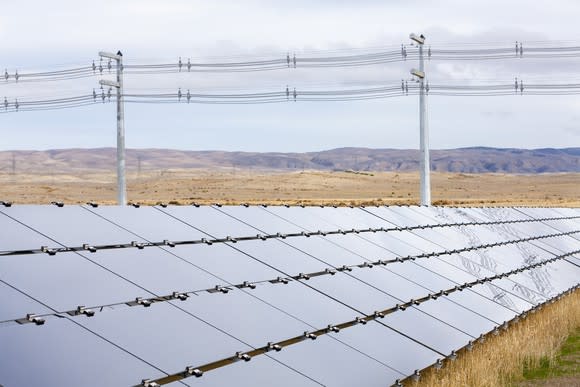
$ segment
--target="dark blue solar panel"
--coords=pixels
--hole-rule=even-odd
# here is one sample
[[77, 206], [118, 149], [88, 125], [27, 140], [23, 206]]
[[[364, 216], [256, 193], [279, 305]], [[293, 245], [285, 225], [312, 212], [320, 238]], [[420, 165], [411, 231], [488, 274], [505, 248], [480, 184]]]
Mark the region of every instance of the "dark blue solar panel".
[[[4, 354], [0, 369], [0, 383], [6, 386], [51, 385], [139, 385], [143, 379], [178, 382], [193, 386], [389, 385], [445, 357], [513, 318], [577, 285], [580, 274], [580, 235], [543, 236], [577, 231], [578, 219], [544, 219], [580, 216], [580, 211], [569, 209], [398, 207], [351, 208], [226, 206], [151, 207], [17, 206], [0, 209], [0, 298], [0, 345]], [[188, 365], [206, 370], [200, 379], [186, 373]], [[270, 343], [287, 343], [266, 353], [259, 352]], [[258, 353], [247, 363], [242, 355], [255, 349]], [[91, 318], [82, 306], [91, 308]], [[318, 332], [314, 340], [307, 333]]]

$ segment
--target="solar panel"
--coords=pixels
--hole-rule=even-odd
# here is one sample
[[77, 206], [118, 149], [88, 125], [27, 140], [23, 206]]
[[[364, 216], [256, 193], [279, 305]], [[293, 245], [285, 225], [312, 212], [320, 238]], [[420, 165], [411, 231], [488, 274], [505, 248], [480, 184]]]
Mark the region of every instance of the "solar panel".
[[580, 211], [567, 209], [400, 207], [372, 207], [200, 206], [176, 207], [14, 206], [0, 209], [0, 298], [0, 344], [5, 355], [0, 366], [0, 384], [9, 386], [46, 385], [135, 385], [150, 386], [183, 383], [191, 386], [330, 385], [390, 385], [446, 357], [538, 305], [578, 286], [580, 275]]
[[[232, 355], [237, 351], [248, 350], [252, 348], [231, 334], [227, 334], [216, 329], [209, 323], [193, 313], [183, 313], [183, 306], [191, 301], [177, 303], [163, 303], [147, 308], [135, 307], [99, 313], [97, 317], [77, 319], [78, 323], [150, 363], [154, 364], [165, 373], [169, 373], [190, 363], [201, 364]], [[46, 325], [52, 325], [60, 322], [49, 321]], [[140, 379], [133, 379], [133, 384]], [[150, 375], [158, 374], [158, 371]]]
[[234, 384], [241, 387], [250, 387], [274, 385], [284, 387], [306, 386], [307, 387], [323, 385], [311, 376], [304, 373], [293, 368], [277, 359], [274, 359], [269, 355], [254, 358], [249, 362], [242, 362], [234, 363], [226, 367], [217, 368], [211, 372], [203, 374], [203, 377], [195, 378], [195, 380], [183, 380], [191, 386], [204, 387], [225, 386]]
[[[438, 303], [438, 306], [431, 313], [440, 318], [443, 313], [449, 319], [451, 315], [456, 320], [463, 320], [463, 325], [472, 326], [477, 326], [477, 323], [490, 323], [484, 320], [478, 321], [479, 317], [470, 312], [464, 313], [466, 309], [458, 308], [456, 304]], [[341, 209], [329, 208], [328, 211], [331, 216], [326, 219], [330, 222], [345, 222], [344, 216], [353, 217], [354, 213], [366, 214], [365, 212], [357, 209]], [[372, 219], [377, 219], [377, 225], [370, 222], [358, 223], [357, 226], [360, 227], [377, 226], [386, 224], [386, 222], [382, 222], [376, 217], [368, 214], [358, 218], [370, 217]], [[325, 211], [327, 209], [315, 208], [307, 208], [311, 212], [317, 214]], [[351, 291], [350, 294], [365, 294], [363, 299], [367, 300], [371, 298], [361, 291]], [[390, 294], [388, 289], [384, 289], [384, 284], [389, 282], [383, 281], [383, 288], [374, 286], [386, 294]], [[239, 220], [244, 214], [242, 210], [236, 211]], [[322, 289], [328, 294], [332, 294], [332, 290]], [[356, 278], [360, 278], [357, 273], [351, 274]], [[353, 290], [353, 285], [345, 287], [350, 290]], [[375, 272], [385, 272], [381, 270], [375, 270]], [[421, 295], [426, 294], [424, 289]], [[317, 279], [311, 281], [317, 282]], [[371, 309], [376, 307], [375, 304]], [[391, 238], [391, 240], [396, 239], [397, 238]], [[331, 217], [334, 220], [329, 220]], [[490, 328], [489, 329], [493, 328], [493, 324]], [[344, 223], [338, 225], [342, 226]], [[344, 284], [345, 281], [340, 282]], [[353, 303], [348, 304], [353, 305]], [[289, 242], [293, 243], [294, 241]], [[404, 252], [408, 253], [409, 251]]]
[[31, 229], [26, 225], [19, 222], [3, 212], [0, 211], [0, 229], [2, 230], [0, 252], [21, 251], [31, 249], [40, 249], [42, 246], [53, 247], [57, 245], [55, 242]]
[[213, 207], [218, 211], [228, 215], [250, 226], [255, 228], [264, 234], [274, 234], [279, 233], [284, 234], [299, 233], [307, 230], [295, 224], [294, 224], [279, 216], [274, 214], [275, 207], [270, 206], [266, 207], [260, 206], [224, 206], [220, 207]]
[[265, 241], [250, 241], [238, 244], [235, 248], [273, 268], [278, 269], [278, 275], [295, 275], [301, 272], [306, 273], [321, 271], [333, 268], [325, 262], [303, 252], [284, 241], [273, 239]]
[[[438, 353], [402, 335], [395, 330], [390, 328], [387, 322], [381, 320], [381, 323], [374, 321], [364, 325], [356, 326], [351, 329], [346, 329], [337, 336], [340, 340], [359, 349], [370, 356], [380, 361], [400, 373], [399, 378], [413, 373], [415, 369], [421, 369], [437, 360], [440, 356]], [[377, 345], [377, 343], [389, 343], [389, 345]], [[370, 337], [375, 337], [376, 341], [367, 339]]]
[[[264, 346], [268, 341], [277, 342], [297, 335], [313, 328], [307, 321], [292, 313], [278, 309], [268, 302], [269, 300], [262, 297], [260, 292], [247, 292], [239, 290], [233, 290], [226, 294], [201, 294], [182, 304], [181, 307], [191, 312], [200, 318], [246, 342], [255, 346], [259, 344]], [[267, 288], [262, 291], [267, 292]]]
[[539, 293], [533, 291], [526, 285], [525, 281], [515, 282], [512, 275], [511, 277], [498, 279], [492, 281], [485, 285], [481, 285], [472, 289], [477, 292], [505, 307], [511, 311], [517, 313], [522, 313], [543, 302], [548, 299]]
[[111, 222], [145, 240], [153, 242], [166, 240], [177, 241], [182, 241], [200, 239], [208, 236], [190, 226], [178, 219], [167, 215], [161, 207], [140, 207], [136, 208], [132, 206], [100, 206], [95, 208], [88, 206], [82, 206], [89, 212], [93, 213], [97, 217], [101, 217], [110, 222]]
[[[36, 299], [60, 311], [67, 311], [81, 305], [97, 305], [114, 303], [139, 297], [147, 297], [153, 295], [93, 262], [84, 259], [81, 255], [74, 253], [62, 253], [54, 256], [43, 255], [39, 254], [6, 256], [0, 259], [0, 265], [1, 279], [26, 293], [32, 294]], [[38, 313], [32, 309], [29, 313]]]
[[224, 238], [228, 236], [254, 236], [257, 232], [254, 228], [232, 218], [212, 207], [207, 207], [203, 206], [197, 207], [172, 207], [162, 208], [160, 210], [172, 217], [203, 232], [205, 236], [209, 235], [215, 238]]
[[[338, 232], [338, 227], [328, 224], [326, 228], [319, 229], [324, 233], [335, 231], [337, 234], [319, 234], [301, 238], [294, 238], [286, 237], [283, 242], [321, 260], [332, 266], [338, 267], [344, 265], [354, 265], [362, 263], [366, 259], [376, 259], [394, 255], [388, 251], [364, 240], [353, 234], [343, 234]], [[274, 235], [279, 233], [284, 236], [291, 234], [299, 234], [305, 232], [313, 232], [306, 227], [300, 227], [270, 212], [271, 208], [265, 209], [258, 207], [224, 207], [219, 210], [224, 212], [247, 224], [251, 224], [264, 234]]]
[[[215, 244], [211, 245], [203, 244], [197, 244], [186, 246], [177, 246], [170, 250], [171, 253], [186, 260], [192, 264], [197, 266], [211, 273], [226, 283], [233, 284], [241, 284], [245, 281], [261, 281], [273, 279], [281, 275], [280, 272], [262, 263], [227, 244]], [[214, 286], [219, 283], [214, 281]], [[252, 242], [257, 244], [262, 242]]]
[[[501, 323], [509, 317], [518, 310], [512, 311], [506, 308], [502, 303], [497, 301], [497, 294], [506, 292], [486, 283], [466, 290], [461, 293], [457, 293], [448, 296], [453, 302], [485, 316], [493, 321]], [[458, 284], [473, 281], [479, 278], [474, 276], [464, 277], [463, 280], [459, 280], [455, 276], [455, 281], [419, 266], [415, 267], [401, 265], [398, 272], [428, 288], [432, 292], [436, 292], [442, 289], [452, 288]], [[509, 294], [502, 296], [510, 298]]]
[[158, 370], [88, 331], [68, 319], [62, 319], [54, 323], [47, 323], [40, 327], [29, 324], [18, 326], [7, 326], [0, 329], [0, 343], [2, 347], [1, 377], [3, 386], [31, 386], [54, 385], [64, 386], [117, 385], [131, 385], [140, 379], [141, 375], [158, 374]]
[[315, 216], [327, 222], [337, 226], [343, 229], [355, 228], [356, 229], [387, 227], [391, 226], [393, 224], [370, 214], [358, 208], [341, 207], [339, 208], [327, 207], [323, 208], [319, 207], [308, 207], [304, 210], [311, 213]]
[[396, 371], [361, 351], [349, 347], [328, 336], [321, 336], [314, 341], [309, 340], [297, 345], [292, 346], [271, 355], [275, 359], [310, 376], [324, 385], [356, 385], [360, 383], [366, 385], [380, 385], [380, 382], [395, 380], [402, 377], [401, 373]]
[[4, 321], [17, 316], [24, 316], [32, 311], [39, 314], [51, 313], [51, 309], [28, 297], [19, 291], [18, 289], [3, 282], [0, 282], [0, 298], [2, 301], [2, 306], [0, 309], [0, 321]]
[[[79, 246], [83, 244], [95, 245], [116, 244], [126, 243], [136, 239], [130, 232], [120, 229], [116, 229], [107, 221], [91, 214], [81, 206], [65, 206], [61, 208], [54, 206], [39, 206], [27, 205], [15, 206], [1, 210], [13, 218], [40, 232], [64, 246]], [[112, 228], [116, 232], [111, 232]]]
[[306, 230], [312, 232], [320, 230], [324, 231], [337, 229], [336, 225], [321, 218], [312, 213], [305, 208], [299, 207], [271, 206], [268, 206], [265, 210], [279, 217], [296, 226], [296, 230], [299, 231]]
[[466, 291], [449, 295], [449, 300], [468, 307], [498, 324], [510, 320], [520, 313], [531, 308], [532, 305], [505, 291], [493, 281], [489, 283], [475, 286], [471, 288], [471, 292]]

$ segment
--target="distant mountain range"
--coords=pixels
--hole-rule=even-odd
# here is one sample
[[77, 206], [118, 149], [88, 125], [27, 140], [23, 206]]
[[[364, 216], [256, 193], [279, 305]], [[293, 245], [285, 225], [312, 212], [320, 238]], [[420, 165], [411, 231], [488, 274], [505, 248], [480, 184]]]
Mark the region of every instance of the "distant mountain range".
[[[317, 170], [398, 171], [405, 172], [418, 170], [419, 151], [415, 150], [353, 148], [339, 148], [317, 152], [295, 153], [276, 153], [209, 151], [186, 151], [166, 149], [127, 149], [127, 168], [132, 171], [160, 170], [198, 168], [211, 170], [240, 169], [291, 171], [304, 169]], [[475, 173], [528, 173], [580, 172], [580, 148], [546, 149], [525, 149], [472, 147], [446, 150], [435, 150], [431, 151], [432, 170], [446, 172]], [[9, 173], [14, 169], [16, 173], [28, 172], [49, 173], [75, 173], [85, 171], [114, 171], [115, 167], [116, 150], [112, 148], [98, 148], [94, 149], [72, 149], [37, 151], [0, 151], [0, 172]]]

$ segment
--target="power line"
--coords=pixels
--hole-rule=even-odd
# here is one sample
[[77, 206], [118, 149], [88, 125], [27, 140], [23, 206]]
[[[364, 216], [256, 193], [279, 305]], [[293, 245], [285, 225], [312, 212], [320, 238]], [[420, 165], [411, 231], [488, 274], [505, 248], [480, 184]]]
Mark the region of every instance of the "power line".
[[[419, 53], [415, 46], [401, 45], [401, 49], [382, 50], [365, 53], [356, 52], [351, 54], [334, 55], [340, 50], [325, 50], [304, 52], [326, 54], [317, 56], [296, 54], [296, 53], [277, 56], [267, 59], [257, 59], [245, 61], [217, 61], [207, 62], [182, 59], [160, 63], [137, 62], [124, 65], [124, 74], [144, 75], [197, 72], [253, 72], [300, 68], [328, 68], [335, 67], [342, 68], [378, 65], [418, 59]], [[426, 51], [427, 60], [446, 61], [501, 60], [518, 58], [539, 59], [574, 58], [580, 57], [580, 45], [545, 45], [524, 46], [521, 42], [516, 42], [515, 46], [472, 48], [434, 48], [428, 47]], [[56, 70], [27, 72], [11, 71], [5, 70], [1, 77], [4, 80], [0, 84], [75, 80], [113, 73], [113, 65], [111, 61], [98, 60], [84, 66]]]
[[[375, 87], [309, 90], [286, 87], [275, 91], [240, 93], [193, 93], [189, 90], [179, 89], [172, 93], [129, 93], [121, 95], [127, 103], [146, 104], [177, 104], [181, 103], [204, 104], [260, 104], [294, 102], [322, 102], [355, 101], [401, 97], [420, 94], [420, 87], [416, 83], [403, 80], [399, 85], [379, 85]], [[543, 96], [550, 95], [580, 95], [580, 83], [527, 83], [517, 79], [512, 83], [482, 84], [462, 85], [442, 83], [431, 84], [426, 82], [426, 95], [449, 96], [498, 96], [521, 95]], [[42, 99], [10, 99], [6, 96], [0, 103], [0, 113], [60, 109], [92, 105], [116, 101], [117, 96], [109, 90], [102, 89], [98, 92], [94, 89], [92, 94], [87, 94], [62, 98]]]

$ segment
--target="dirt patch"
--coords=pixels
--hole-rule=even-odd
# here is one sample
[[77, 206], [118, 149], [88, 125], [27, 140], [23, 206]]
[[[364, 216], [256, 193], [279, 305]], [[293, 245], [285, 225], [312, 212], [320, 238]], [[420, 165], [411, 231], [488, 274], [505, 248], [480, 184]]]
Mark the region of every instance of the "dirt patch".
[[[159, 202], [186, 204], [193, 202], [236, 204], [240, 203], [357, 205], [364, 204], [418, 204], [419, 177], [417, 173], [403, 173], [381, 172], [363, 173], [310, 171], [285, 173], [241, 171], [237, 170], [228, 172], [193, 169], [183, 169], [127, 175], [128, 195], [130, 201], [151, 204]], [[580, 173], [530, 175], [432, 173], [432, 195], [433, 205], [503, 205], [520, 206], [524, 205], [580, 207], [580, 195], [578, 191]], [[68, 203], [84, 203], [88, 201], [113, 204], [116, 200], [116, 176], [111, 173], [79, 173], [75, 174], [22, 174], [16, 175], [0, 174], [0, 199], [17, 203], [48, 203], [52, 201], [62, 201]]]
[[552, 377], [547, 379], [541, 380], [532, 380], [520, 383], [517, 387], [580, 387], [580, 376], [565, 376], [563, 377]]

